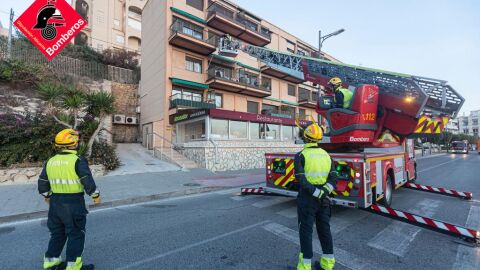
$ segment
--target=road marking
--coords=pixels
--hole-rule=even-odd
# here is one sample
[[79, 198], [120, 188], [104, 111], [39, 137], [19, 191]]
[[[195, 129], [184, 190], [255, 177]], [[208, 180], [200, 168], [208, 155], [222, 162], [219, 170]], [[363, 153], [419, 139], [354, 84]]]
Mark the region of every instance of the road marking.
[[[402, 257], [406, 254], [410, 245], [422, 229], [418, 227], [398, 221], [394, 221], [388, 226], [369, 241], [368, 246]], [[410, 209], [409, 212], [424, 216], [431, 217], [440, 206], [441, 202], [439, 201], [428, 199], [424, 199], [418, 203], [415, 207]]]
[[441, 153], [443, 154], [433, 154], [425, 156], [421, 156], [416, 158], [418, 160], [428, 159], [430, 158], [441, 157], [447, 155], [446, 153]]
[[437, 164], [437, 165], [426, 168], [419, 171], [416, 173], [420, 173], [433, 169], [444, 165], [450, 163], [460, 160], [464, 160], [464, 158], [454, 158], [454, 159], [443, 163]]
[[332, 216], [330, 224], [332, 234], [336, 234], [342, 231], [348, 227], [354, 224], [370, 215], [369, 213], [364, 211], [360, 211], [356, 209], [347, 209], [347, 210], [339, 214], [335, 215]]
[[[452, 270], [462, 269], [463, 270], [476, 270], [480, 269], [480, 247], [470, 247], [462, 245], [459, 245], [457, 250], [456, 259], [454, 264]], [[471, 206], [467, 220], [466, 227], [478, 230], [480, 230], [480, 206]]]
[[160, 254], [156, 255], [152, 257], [143, 259], [138, 261], [131, 264], [126, 265], [116, 269], [119, 270], [123, 270], [137, 267], [154, 261], [176, 253], [185, 251], [189, 249], [209, 243], [241, 232], [246, 231], [251, 229], [265, 224], [270, 222], [269, 220], [250, 225], [230, 232], [220, 235], [204, 240], [188, 245]]
[[278, 212], [276, 213], [287, 218], [297, 218], [297, 206], [294, 206]]
[[[338, 263], [350, 269], [355, 270], [368, 270], [375, 269], [379, 270], [384, 269], [392, 269], [390, 268], [385, 268], [384, 266], [371, 263], [361, 257], [339, 248], [334, 247], [334, 251], [336, 259]], [[263, 226], [264, 229], [278, 236], [299, 246], [299, 239], [298, 232], [280, 224], [271, 222]], [[322, 254], [322, 250], [318, 241], [313, 241], [313, 246], [314, 252], [318, 254]]]
[[294, 198], [288, 197], [273, 197], [272, 199], [257, 202], [251, 205], [254, 207], [259, 208], [264, 208], [268, 207], [285, 202], [293, 200], [295, 200]]

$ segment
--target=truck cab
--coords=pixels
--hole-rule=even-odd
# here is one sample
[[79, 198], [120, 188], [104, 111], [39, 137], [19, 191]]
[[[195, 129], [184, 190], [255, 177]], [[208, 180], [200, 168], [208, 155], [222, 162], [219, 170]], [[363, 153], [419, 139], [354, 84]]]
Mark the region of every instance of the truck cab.
[[469, 145], [468, 141], [454, 141], [451, 143], [450, 152], [455, 153], [463, 153], [468, 154], [469, 152]]

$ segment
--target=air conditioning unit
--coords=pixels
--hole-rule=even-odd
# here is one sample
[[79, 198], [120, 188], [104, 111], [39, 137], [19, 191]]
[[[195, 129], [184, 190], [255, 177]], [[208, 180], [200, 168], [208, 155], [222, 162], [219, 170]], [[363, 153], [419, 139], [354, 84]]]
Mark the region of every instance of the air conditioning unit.
[[113, 116], [113, 123], [120, 124], [125, 124], [126, 117], [124, 116], [126, 115], [123, 115], [117, 114]]
[[126, 124], [130, 124], [134, 125], [137, 124], [137, 118], [135, 117], [126, 117], [125, 122]]

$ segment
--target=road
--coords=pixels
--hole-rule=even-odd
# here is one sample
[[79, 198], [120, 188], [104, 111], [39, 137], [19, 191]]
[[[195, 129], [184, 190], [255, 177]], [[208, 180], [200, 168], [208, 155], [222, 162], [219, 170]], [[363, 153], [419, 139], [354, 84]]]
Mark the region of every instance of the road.
[[[296, 269], [297, 256], [299, 252], [295, 200], [291, 198], [251, 196], [245, 197], [235, 196], [236, 190], [225, 190], [215, 192], [108, 209], [97, 209], [88, 215], [87, 238], [84, 261], [96, 263], [97, 269], [283, 269]], [[480, 248], [473, 248], [461, 244], [454, 238], [355, 209], [334, 208], [332, 221], [338, 269], [463, 269], [480, 269]], [[405, 189], [397, 190], [394, 194], [394, 207], [453, 223], [480, 229], [480, 155], [473, 154], [467, 155], [444, 155], [418, 160], [419, 178], [418, 183], [474, 192], [473, 202]], [[35, 220], [0, 225], [0, 269], [40, 269], [41, 264], [49, 236], [45, 220]], [[316, 243], [316, 259], [320, 256], [320, 249]]]

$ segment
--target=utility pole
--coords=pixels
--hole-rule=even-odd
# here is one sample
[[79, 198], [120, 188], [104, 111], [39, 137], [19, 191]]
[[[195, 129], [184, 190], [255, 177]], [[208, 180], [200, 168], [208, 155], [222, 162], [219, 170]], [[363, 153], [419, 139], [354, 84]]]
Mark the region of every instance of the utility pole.
[[7, 50], [7, 58], [10, 59], [11, 59], [11, 55], [12, 39], [13, 22], [14, 16], [14, 12], [12, 8], [11, 7], [10, 14], [10, 21], [8, 37]]
[[324, 41], [329, 38], [333, 36], [339, 35], [345, 31], [346, 30], [342, 28], [342, 29], [336, 31], [331, 33], [324, 36], [322, 36], [322, 33], [320, 29], [319, 32], [319, 49], [318, 54], [319, 52], [319, 58], [323, 58], [321, 56], [321, 52], [323, 44]]

